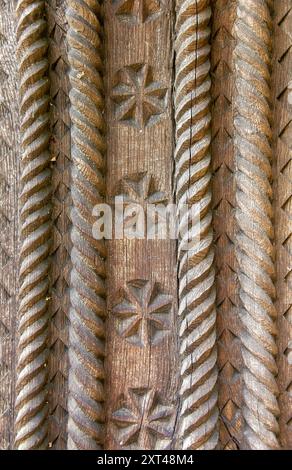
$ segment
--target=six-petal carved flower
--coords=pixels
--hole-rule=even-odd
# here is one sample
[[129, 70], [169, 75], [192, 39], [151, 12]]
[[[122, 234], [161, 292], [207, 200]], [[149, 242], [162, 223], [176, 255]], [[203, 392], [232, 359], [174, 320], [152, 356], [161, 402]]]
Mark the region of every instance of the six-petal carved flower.
[[122, 196], [125, 203], [136, 203], [142, 206], [146, 203], [151, 204], [167, 203], [167, 196], [164, 192], [160, 191], [158, 187], [157, 181], [152, 175], [145, 172], [141, 172], [139, 173], [130, 175], [125, 177], [121, 180], [118, 183], [115, 190], [115, 195]]
[[173, 407], [165, 405], [162, 401], [159, 395], [155, 390], [146, 388], [140, 388], [136, 389], [129, 389], [127, 399], [123, 394], [119, 400], [116, 409], [112, 415], [112, 420], [117, 430], [116, 434], [119, 445], [125, 447], [133, 445], [137, 448], [144, 449], [164, 449], [168, 448], [171, 442], [172, 434], [172, 427]]
[[158, 283], [153, 283], [143, 280], [134, 280], [127, 283], [126, 288], [120, 292], [119, 299], [114, 305], [112, 309], [115, 319], [117, 331], [126, 339], [130, 342], [139, 346], [145, 346], [151, 344], [155, 345], [159, 343], [169, 329], [169, 319], [172, 308], [172, 297], [162, 291]]
[[112, 99], [115, 105], [116, 118], [122, 123], [142, 129], [146, 126], [152, 125], [158, 121], [165, 110], [167, 105], [167, 88], [159, 82], [154, 81], [151, 67], [144, 64], [133, 64], [135, 65], [125, 66], [117, 72], [116, 86], [112, 89]]
[[146, 22], [151, 21], [161, 14], [162, 10], [163, 2], [162, 0], [112, 0], [116, 15], [120, 20], [127, 21], [134, 24], [141, 24]]

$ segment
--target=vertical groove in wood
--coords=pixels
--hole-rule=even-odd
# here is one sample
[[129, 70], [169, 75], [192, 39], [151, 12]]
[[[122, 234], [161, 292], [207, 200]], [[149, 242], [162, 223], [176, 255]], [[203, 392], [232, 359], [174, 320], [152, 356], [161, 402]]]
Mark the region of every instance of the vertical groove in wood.
[[276, 305], [278, 316], [279, 337], [278, 342], [278, 363], [279, 371], [278, 375], [280, 418], [280, 442], [282, 447], [286, 449], [292, 449], [292, 401], [291, 397], [292, 377], [292, 238], [292, 162], [291, 158], [292, 132], [292, 0], [275, 1], [274, 32], [274, 43], [275, 47], [274, 54], [273, 84], [274, 100], [274, 149], [276, 162], [274, 167], [275, 193], [275, 231], [277, 262], [277, 281], [276, 285], [277, 297]]
[[[108, 278], [107, 364], [108, 401], [106, 449], [160, 449], [173, 448], [176, 419], [177, 375], [177, 361], [176, 298], [177, 294], [176, 255], [176, 241], [167, 239], [127, 239], [125, 232], [122, 240], [115, 239], [108, 242]], [[107, 180], [108, 202], [112, 204], [114, 196], [123, 196], [125, 211], [128, 203], [137, 203], [146, 214], [147, 205], [157, 203], [166, 204], [172, 202], [172, 175], [173, 133], [171, 99], [172, 71], [173, 66], [172, 45], [173, 2], [169, 0], [162, 1], [150, 0], [129, 2], [124, 0], [105, 2], [105, 18], [107, 53], [107, 69], [108, 175]]]
[[233, 36], [233, 28], [236, 4], [235, 0], [214, 0], [213, 5], [212, 44], [212, 97], [213, 101], [212, 120], [212, 156], [213, 178], [213, 206], [217, 296], [217, 333], [219, 380], [220, 437], [219, 448], [225, 450], [233, 450], [245, 448], [243, 430], [242, 399], [242, 369], [241, 338], [242, 324], [237, 313], [239, 304], [237, 273], [238, 268], [235, 255], [235, 169], [233, 135], [233, 113], [234, 85], [233, 53], [235, 45], [235, 40]]
[[209, 25], [211, 14], [210, 2], [205, 0], [177, 0], [176, 5], [176, 34], [175, 87], [174, 98], [176, 129], [175, 171], [176, 183], [176, 196], [178, 207], [186, 203], [192, 210], [196, 209], [200, 224], [198, 238], [192, 247], [185, 251], [184, 245], [187, 237], [191, 237], [187, 222], [181, 220], [178, 248], [179, 302], [180, 373], [181, 377], [180, 393], [181, 407], [178, 420], [178, 438], [183, 449], [214, 449], [218, 441], [217, 373], [216, 322], [216, 311], [215, 302], [216, 296], [211, 203], [211, 153], [210, 149], [211, 133], [210, 90], [211, 86], [210, 71], [210, 47], [209, 43], [210, 31]]
[[275, 337], [277, 332], [276, 324], [275, 293], [274, 235], [271, 180], [272, 142], [271, 77], [272, 30], [271, 10], [273, 2], [269, 0], [237, 0], [236, 15], [233, 32], [236, 42], [234, 53], [235, 86], [233, 119], [236, 172], [236, 219], [237, 223], [236, 244], [236, 251], [240, 289], [240, 298], [239, 315], [243, 324], [241, 339], [243, 345], [242, 352], [244, 366], [242, 371], [243, 385], [243, 413], [245, 421], [244, 431], [248, 446], [253, 449], [278, 449], [279, 419], [279, 408], [277, 400], [278, 390], [276, 381], [277, 369], [276, 359], [277, 350]]
[[70, 113], [72, 124], [71, 132], [72, 146], [72, 179], [71, 190], [73, 206], [71, 211], [72, 229], [71, 237], [73, 245], [71, 255], [72, 266], [70, 292], [69, 366], [68, 427], [68, 449], [101, 449], [104, 441], [104, 333], [104, 320], [106, 312], [105, 295], [105, 245], [103, 240], [99, 241], [92, 238], [93, 220], [92, 212], [95, 205], [103, 201], [105, 193], [104, 175], [105, 171], [105, 126], [103, 114], [104, 104], [102, 46], [102, 32], [100, 2], [95, 0], [69, 0], [66, 14], [69, 25], [68, 36], [70, 72], [69, 76], [71, 85], [70, 97], [71, 107]]
[[17, 305], [16, 298], [17, 290], [18, 252], [17, 240], [18, 222], [17, 218], [18, 210], [18, 186], [19, 174], [17, 153], [18, 149], [17, 92], [17, 82], [16, 59], [15, 55], [16, 43], [13, 6], [13, 2], [5, 2], [1, 0], [0, 5], [0, 298], [0, 449], [5, 450], [13, 448], [14, 413], [15, 363], [15, 334]]
[[45, 1], [19, 0], [16, 10], [18, 20], [17, 28], [20, 106], [20, 120], [22, 151], [22, 160], [21, 178], [22, 188], [20, 198], [21, 209], [20, 214], [21, 247], [19, 281], [20, 285], [18, 365], [17, 370], [16, 397], [16, 437], [15, 446], [19, 449], [41, 449], [46, 445], [47, 433], [47, 386], [48, 370], [47, 366], [48, 354], [47, 344], [48, 338], [48, 324], [49, 256], [51, 241], [51, 180], [49, 142], [49, 81], [47, 77], [48, 66], [47, 53], [48, 43], [46, 35]]
[[70, 139], [69, 94], [68, 60], [65, 40], [66, 38], [67, 24], [65, 16], [66, 1], [51, 0], [45, 4], [48, 21], [49, 50], [48, 50], [51, 103], [50, 113], [51, 133], [50, 147], [52, 171], [52, 196], [53, 208], [52, 257], [50, 277], [51, 283], [51, 316], [50, 325], [49, 360], [49, 448], [56, 450], [66, 449], [67, 443], [67, 428], [68, 414], [67, 407], [68, 385], [68, 365], [69, 293], [70, 273], [71, 269], [70, 252], [71, 245], [70, 232], [71, 227], [69, 210], [71, 206], [70, 177], [71, 144]]

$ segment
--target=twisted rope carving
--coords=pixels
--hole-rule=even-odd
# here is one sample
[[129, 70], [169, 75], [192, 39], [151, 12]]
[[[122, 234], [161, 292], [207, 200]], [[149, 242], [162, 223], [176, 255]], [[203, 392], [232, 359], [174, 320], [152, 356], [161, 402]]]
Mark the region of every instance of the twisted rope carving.
[[246, 425], [245, 434], [249, 446], [254, 449], [277, 449], [279, 428], [277, 420], [279, 413], [277, 399], [278, 392], [275, 377], [277, 371], [275, 356], [277, 351], [275, 339], [276, 329], [274, 321], [276, 313], [273, 303], [275, 298], [274, 277], [274, 258], [272, 217], [271, 160], [272, 156], [271, 145], [272, 134], [270, 125], [271, 115], [270, 100], [271, 30], [272, 26], [270, 9], [272, 5], [272, 0], [238, 0], [234, 34], [237, 40], [234, 59], [235, 75], [235, 102], [234, 116], [236, 164], [237, 169], [236, 184], [236, 196], [237, 206], [236, 217], [238, 226], [237, 243], [237, 257], [239, 265], [239, 276], [241, 305], [240, 316], [244, 326], [242, 337], [244, 366], [243, 375], [244, 387], [243, 394], [244, 404], [243, 413]]
[[104, 369], [103, 365], [104, 349], [104, 319], [106, 310], [105, 299], [105, 251], [104, 242], [95, 240], [92, 235], [93, 220], [92, 215], [93, 207], [103, 200], [104, 192], [105, 149], [103, 109], [104, 105], [102, 76], [100, 6], [100, 2], [95, 0], [69, 0], [66, 13], [69, 25], [68, 35], [71, 91], [70, 91], [72, 131], [72, 195], [73, 207], [71, 215], [73, 227], [71, 236], [73, 245], [71, 256], [72, 264], [70, 301], [71, 299], [69, 339], [70, 343], [69, 354], [70, 368], [69, 372], [68, 427], [68, 449], [102, 449], [104, 424]]
[[44, 17], [45, 1], [19, 0], [16, 9], [18, 20], [17, 31], [20, 85], [20, 106], [22, 149], [22, 185], [20, 218], [21, 226], [20, 281], [19, 329], [19, 350], [16, 391], [16, 440], [15, 444], [18, 449], [39, 449], [45, 447], [47, 432], [47, 394], [46, 390], [47, 376], [48, 298], [49, 281], [48, 277], [51, 234], [51, 185], [50, 156], [48, 151], [49, 139], [49, 82], [47, 76], [48, 63], [46, 56], [47, 51], [46, 24]]
[[[210, 50], [209, 42], [210, 31], [208, 26], [211, 14], [208, 0], [181, 0], [177, 2], [176, 41], [175, 111], [176, 129], [176, 149], [175, 153], [176, 171], [176, 193], [178, 205], [189, 204], [189, 214], [191, 207], [196, 208], [200, 221], [191, 234], [184, 217], [180, 223], [181, 238], [178, 245], [179, 267], [179, 296], [181, 376], [180, 394], [182, 401], [179, 420], [179, 437], [183, 449], [214, 449], [218, 441], [217, 423], [218, 417], [216, 384], [217, 380], [216, 357], [216, 333], [215, 328], [216, 318], [215, 303], [213, 235], [211, 226], [210, 151], [211, 134], [210, 129], [211, 118], [210, 111], [210, 64], [209, 60]], [[191, 251], [184, 251], [183, 243], [194, 234], [198, 237]]]

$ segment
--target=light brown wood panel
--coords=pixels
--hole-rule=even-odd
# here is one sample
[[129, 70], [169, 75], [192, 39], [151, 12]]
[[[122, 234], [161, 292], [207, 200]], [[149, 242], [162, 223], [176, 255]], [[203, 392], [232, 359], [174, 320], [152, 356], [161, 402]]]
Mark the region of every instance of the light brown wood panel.
[[[108, 304], [106, 365], [108, 398], [106, 448], [113, 449], [160, 449], [173, 447], [177, 400], [177, 361], [176, 298], [177, 294], [176, 253], [176, 242], [164, 240], [125, 240], [108, 241]], [[139, 202], [144, 208], [152, 200], [172, 202], [173, 132], [171, 96], [173, 60], [172, 41], [173, 14], [171, 1], [134, 2], [108, 1], [105, 5], [106, 52], [107, 136], [107, 180], [108, 202], [116, 195], [124, 195], [134, 202]]]

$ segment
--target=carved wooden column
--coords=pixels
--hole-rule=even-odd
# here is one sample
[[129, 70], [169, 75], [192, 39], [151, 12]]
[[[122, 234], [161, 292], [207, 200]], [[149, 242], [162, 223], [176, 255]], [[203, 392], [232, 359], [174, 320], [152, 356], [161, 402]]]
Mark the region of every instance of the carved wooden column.
[[[176, 413], [175, 401], [177, 387], [176, 292], [176, 242], [172, 240], [125, 239], [108, 241], [108, 280], [107, 362], [108, 418], [106, 449], [156, 449], [171, 448], [173, 444]], [[172, 67], [172, 28], [173, 14], [171, 1], [112, 1], [105, 1], [105, 17], [107, 56], [107, 120], [108, 166], [107, 189], [110, 203], [114, 196], [123, 195], [125, 202], [138, 203], [146, 211], [147, 204], [172, 202], [172, 171], [173, 135], [171, 93]]]
[[16, 292], [18, 268], [18, 249], [17, 242], [18, 222], [17, 218], [18, 210], [18, 184], [19, 176], [18, 153], [18, 133], [17, 76], [17, 63], [15, 55], [16, 47], [16, 40], [14, 22], [13, 3], [0, 1], [0, 156], [0, 287], [0, 449], [13, 448], [14, 412], [15, 366], [16, 319], [17, 313]]
[[233, 34], [236, 41], [233, 58], [235, 80], [233, 118], [236, 179], [236, 255], [237, 259], [240, 302], [238, 314], [243, 324], [241, 335], [243, 363], [242, 375], [243, 383], [243, 414], [245, 422], [244, 433], [248, 446], [253, 449], [277, 449], [279, 432], [278, 417], [279, 417], [276, 356], [277, 352], [276, 341], [277, 328], [275, 322], [277, 314], [275, 306], [275, 263], [272, 194], [272, 133], [271, 126], [272, 118], [271, 69], [272, 47], [272, 0], [237, 0]]
[[92, 233], [93, 225], [93, 207], [104, 200], [105, 190], [105, 125], [104, 118], [103, 61], [101, 13], [100, 2], [95, 0], [69, 0], [66, 14], [69, 25], [68, 36], [71, 91], [70, 89], [71, 115], [72, 160], [71, 189], [73, 207], [71, 212], [72, 226], [71, 238], [73, 246], [71, 252], [72, 269], [70, 281], [70, 297], [69, 366], [68, 425], [68, 449], [101, 449], [104, 442], [104, 402], [105, 398], [104, 385], [104, 319], [106, 315], [105, 259], [106, 255], [104, 241], [95, 240]]
[[47, 23], [44, 15], [45, 11], [45, 1], [19, 0], [16, 10], [18, 20], [17, 29], [20, 106], [20, 123], [22, 148], [21, 169], [20, 222], [21, 242], [19, 280], [20, 284], [19, 299], [19, 330], [18, 361], [16, 391], [16, 449], [40, 449], [46, 446], [48, 427], [47, 417], [48, 413], [47, 399], [48, 359], [48, 322], [49, 280], [48, 275], [50, 267], [49, 257], [51, 244], [51, 178], [49, 144], [49, 90], [47, 50], [48, 46], [47, 35]]
[[211, 117], [210, 47], [209, 43], [210, 31], [209, 24], [211, 16], [210, 2], [204, 0], [198, 1], [176, 0], [175, 85], [174, 99], [176, 130], [175, 170], [176, 184], [176, 198], [178, 206], [187, 203], [189, 215], [195, 208], [198, 218], [197, 225], [191, 229], [198, 231], [192, 247], [185, 249], [184, 245], [187, 238], [190, 243], [193, 237], [189, 226], [190, 220], [181, 219], [180, 224], [180, 236], [178, 248], [179, 302], [180, 378], [180, 397], [181, 403], [178, 420], [178, 447], [184, 449], [214, 449], [218, 441], [217, 373], [216, 322], [216, 310], [215, 303], [216, 297], [211, 202]]
[[274, 98], [274, 150], [275, 166], [274, 170], [275, 190], [275, 217], [277, 268], [277, 281], [276, 285], [277, 297], [276, 305], [278, 316], [279, 335], [278, 346], [278, 360], [279, 372], [278, 377], [280, 417], [280, 441], [282, 448], [292, 449], [291, 423], [292, 415], [291, 385], [292, 379], [292, 293], [292, 171], [291, 152], [292, 126], [291, 122], [292, 116], [292, 11], [292, 0], [286, 0], [281, 2], [275, 1], [274, 28], [275, 33], [274, 40], [275, 49], [274, 54], [273, 84]]

